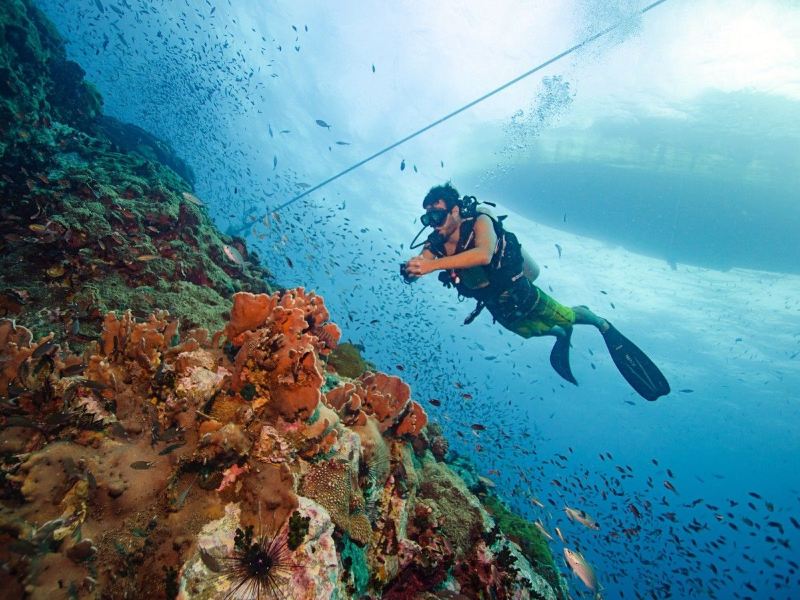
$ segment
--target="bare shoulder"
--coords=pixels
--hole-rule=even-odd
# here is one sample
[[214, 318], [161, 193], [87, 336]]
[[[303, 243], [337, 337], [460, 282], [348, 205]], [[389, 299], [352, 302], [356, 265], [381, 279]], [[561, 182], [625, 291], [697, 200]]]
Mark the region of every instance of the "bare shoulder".
[[476, 230], [483, 230], [487, 231], [490, 230], [494, 230], [493, 219], [487, 214], [483, 213], [479, 213], [476, 218], [475, 225]]

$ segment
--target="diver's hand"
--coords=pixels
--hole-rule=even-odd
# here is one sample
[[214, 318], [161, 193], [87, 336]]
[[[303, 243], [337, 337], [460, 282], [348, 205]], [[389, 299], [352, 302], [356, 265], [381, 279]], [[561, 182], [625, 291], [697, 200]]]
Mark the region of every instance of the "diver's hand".
[[406, 268], [409, 275], [415, 278], [421, 277], [436, 270], [433, 265], [436, 259], [429, 259], [421, 255], [411, 258], [407, 263]]

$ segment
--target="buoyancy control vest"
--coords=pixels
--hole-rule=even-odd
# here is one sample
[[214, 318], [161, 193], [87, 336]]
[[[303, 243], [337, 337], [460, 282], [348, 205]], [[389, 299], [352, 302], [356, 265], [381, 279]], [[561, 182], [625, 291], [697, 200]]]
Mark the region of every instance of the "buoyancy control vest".
[[[474, 228], [477, 218], [482, 215], [491, 219], [497, 239], [491, 261], [488, 265], [463, 269], [454, 269], [443, 271], [439, 275], [439, 280], [447, 287], [455, 287], [460, 297], [473, 298], [478, 301], [478, 305], [471, 315], [465, 320], [465, 324], [472, 322], [487, 303], [491, 306], [492, 300], [511, 287], [524, 276], [523, 266], [524, 262], [520, 243], [513, 233], [505, 229], [502, 223], [506, 215], [497, 217], [478, 210], [479, 201], [473, 196], [466, 196], [461, 211], [462, 223], [460, 227], [459, 238], [454, 255], [475, 248], [475, 235]], [[425, 247], [438, 258], [447, 256], [444, 244], [445, 240], [434, 231], [426, 240]], [[475, 270], [483, 270], [483, 278], [488, 284], [478, 288], [468, 286], [464, 279], [473, 279], [464, 274]]]

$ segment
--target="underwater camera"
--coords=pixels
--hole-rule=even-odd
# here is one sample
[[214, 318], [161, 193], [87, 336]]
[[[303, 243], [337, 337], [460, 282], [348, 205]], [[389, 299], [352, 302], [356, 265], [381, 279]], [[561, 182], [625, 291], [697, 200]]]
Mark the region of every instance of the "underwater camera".
[[400, 263], [400, 273], [405, 283], [409, 284], [414, 282], [416, 278], [412, 275], [408, 273], [407, 267], [405, 262]]

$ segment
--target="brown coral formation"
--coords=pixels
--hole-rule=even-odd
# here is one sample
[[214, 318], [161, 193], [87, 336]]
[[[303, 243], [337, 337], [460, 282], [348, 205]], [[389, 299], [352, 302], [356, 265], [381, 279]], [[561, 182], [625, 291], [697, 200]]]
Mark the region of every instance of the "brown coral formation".
[[318, 320], [329, 316], [321, 299], [312, 293], [307, 295], [300, 289], [281, 294], [277, 293], [268, 297], [242, 293], [234, 295], [234, 306], [231, 323], [226, 328], [226, 334], [233, 344], [240, 347], [235, 360], [233, 376], [233, 389], [255, 398], [254, 406], [287, 419], [307, 419], [314, 412], [321, 397], [320, 389], [324, 380], [319, 361], [319, 353], [328, 346], [313, 334], [323, 332], [324, 323]]
[[372, 533], [371, 525], [364, 512], [364, 500], [359, 488], [354, 474], [348, 463], [337, 460], [329, 460], [313, 465], [304, 478], [300, 491], [304, 495], [316, 501], [328, 511], [334, 523], [341, 529], [349, 534], [352, 539], [361, 544], [368, 544]]
[[380, 373], [366, 373], [356, 381], [346, 383], [329, 391], [325, 397], [326, 403], [338, 411], [343, 420], [350, 425], [364, 425], [366, 415], [372, 415], [377, 419], [381, 431], [386, 432], [390, 430], [397, 436], [409, 435], [418, 436], [427, 424], [427, 415], [418, 403], [410, 400], [410, 387], [398, 377]]
[[[244, 333], [265, 327], [270, 319], [276, 320], [276, 312], [279, 316], [282, 311], [275, 311], [278, 307], [290, 313], [295, 319], [277, 317], [278, 321], [283, 321], [284, 333], [288, 335], [306, 331], [315, 338], [315, 344], [320, 355], [325, 356], [335, 348], [341, 336], [341, 332], [335, 324], [329, 322], [330, 316], [322, 298], [312, 292], [306, 293], [302, 287], [282, 293], [265, 294], [238, 293], [233, 296], [234, 305], [231, 311], [231, 318], [225, 329], [225, 335], [235, 346], [240, 346], [245, 342]], [[299, 323], [298, 319], [302, 319], [303, 323]]]

